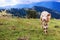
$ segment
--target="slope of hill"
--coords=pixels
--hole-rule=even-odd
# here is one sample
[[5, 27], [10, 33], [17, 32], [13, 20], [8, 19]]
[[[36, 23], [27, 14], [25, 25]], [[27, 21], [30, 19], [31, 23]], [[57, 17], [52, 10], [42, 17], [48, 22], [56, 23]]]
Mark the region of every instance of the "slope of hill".
[[[23, 38], [24, 37], [30, 40], [60, 40], [60, 25], [60, 20], [56, 20], [52, 19], [50, 22], [48, 30], [48, 35], [46, 35], [44, 34], [42, 28], [41, 30], [40, 19], [29, 19], [15, 18], [9, 18], [5, 19], [3, 18], [1, 19], [0, 20], [0, 40], [18, 40], [18, 38]], [[56, 28], [53, 26], [58, 25], [59, 27], [59, 28]]]

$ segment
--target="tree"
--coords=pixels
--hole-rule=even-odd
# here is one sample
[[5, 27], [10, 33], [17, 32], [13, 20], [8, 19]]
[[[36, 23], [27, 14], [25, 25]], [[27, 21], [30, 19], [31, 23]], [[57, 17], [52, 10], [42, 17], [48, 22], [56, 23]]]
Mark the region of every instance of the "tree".
[[27, 16], [26, 14], [27, 18], [37, 18], [37, 12], [34, 10], [27, 10]]

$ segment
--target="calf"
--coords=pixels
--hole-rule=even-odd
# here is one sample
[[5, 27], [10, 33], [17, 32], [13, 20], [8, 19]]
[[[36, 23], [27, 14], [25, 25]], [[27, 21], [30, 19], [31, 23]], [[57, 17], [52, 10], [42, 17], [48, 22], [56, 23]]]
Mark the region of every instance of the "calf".
[[42, 27], [44, 31], [45, 34], [47, 34], [48, 22], [50, 21], [51, 15], [51, 14], [46, 11], [43, 11], [41, 14], [40, 18], [41, 20]]

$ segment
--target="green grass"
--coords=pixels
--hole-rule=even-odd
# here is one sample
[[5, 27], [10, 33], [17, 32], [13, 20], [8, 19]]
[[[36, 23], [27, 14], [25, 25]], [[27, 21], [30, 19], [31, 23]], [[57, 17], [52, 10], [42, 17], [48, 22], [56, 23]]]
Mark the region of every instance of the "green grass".
[[60, 26], [60, 20], [56, 20], [52, 19], [51, 20], [49, 24], [48, 33], [48, 35], [45, 35], [43, 32], [42, 27], [41, 29], [40, 19], [31, 19], [17, 18], [5, 18], [7, 19], [2, 18], [1, 20], [0, 18], [0, 40], [16, 40], [20, 37], [24, 37], [24, 36], [28, 38], [30, 39], [28, 40], [60, 40], [60, 28], [56, 28], [53, 26], [57, 25]]

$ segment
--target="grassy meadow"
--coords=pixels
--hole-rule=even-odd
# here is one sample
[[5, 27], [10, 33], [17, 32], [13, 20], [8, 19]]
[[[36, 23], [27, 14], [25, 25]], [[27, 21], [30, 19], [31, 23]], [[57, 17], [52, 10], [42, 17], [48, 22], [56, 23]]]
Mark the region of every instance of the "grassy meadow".
[[[41, 27], [40, 19], [31, 19], [17, 18], [0, 18], [0, 40], [18, 40], [18, 38], [19, 38], [23, 37], [21, 38], [26, 37], [26, 39], [31, 40], [60, 40], [60, 26], [60, 20], [52, 19], [51, 20], [49, 24], [48, 33], [46, 36], [43, 32], [43, 29]], [[58, 25], [59, 27], [57, 28], [55, 28], [55, 25]]]

